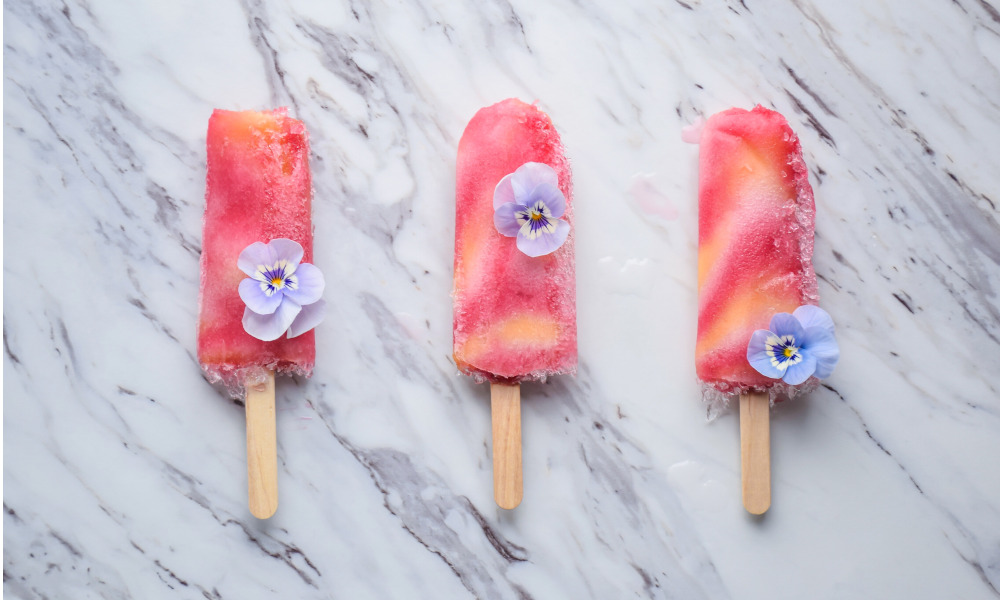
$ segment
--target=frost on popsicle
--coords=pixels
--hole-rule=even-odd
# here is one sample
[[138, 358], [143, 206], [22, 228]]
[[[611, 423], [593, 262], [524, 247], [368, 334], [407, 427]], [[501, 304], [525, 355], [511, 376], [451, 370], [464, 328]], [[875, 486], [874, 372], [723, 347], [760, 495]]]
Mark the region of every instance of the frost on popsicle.
[[752, 334], [747, 350], [747, 359], [757, 372], [772, 379], [780, 379], [789, 385], [799, 385], [813, 376], [819, 379], [827, 378], [832, 372], [839, 359], [839, 347], [835, 339], [833, 321], [827, 312], [817, 306], [805, 305], [796, 309], [792, 314], [778, 313], [772, 317], [768, 330], [757, 330]]
[[493, 198], [494, 214], [494, 223], [498, 231], [505, 236], [517, 238], [516, 245], [519, 250], [530, 257], [537, 257], [552, 253], [564, 243], [569, 233], [570, 225], [559, 218], [566, 212], [566, 200], [558, 186], [558, 176], [555, 170], [543, 163], [527, 162], [500, 180], [495, 189]]
[[311, 263], [301, 263], [304, 253], [303, 247], [295, 241], [280, 237], [266, 244], [259, 242], [252, 243], [241, 252], [238, 259], [238, 267], [249, 276], [239, 284], [239, 294], [246, 306], [242, 321], [245, 331], [252, 336], [263, 341], [274, 341], [287, 332], [290, 339], [315, 328], [325, 317], [325, 302], [321, 298], [325, 285], [325, 281], [321, 271]]

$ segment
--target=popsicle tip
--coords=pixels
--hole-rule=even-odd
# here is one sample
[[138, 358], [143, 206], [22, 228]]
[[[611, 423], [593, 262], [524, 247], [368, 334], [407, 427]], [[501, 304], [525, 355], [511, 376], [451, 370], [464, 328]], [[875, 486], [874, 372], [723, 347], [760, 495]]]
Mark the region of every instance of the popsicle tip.
[[513, 510], [519, 506], [523, 498], [523, 494], [504, 494], [499, 491], [495, 495], [496, 504], [501, 508], [507, 510]]
[[748, 513], [756, 516], [760, 516], [767, 512], [770, 507], [771, 500], [769, 494], [766, 498], [757, 496], [744, 498], [744, 507]]
[[251, 503], [250, 508], [251, 514], [256, 518], [262, 520], [268, 519], [276, 513], [277, 507], [277, 499], [272, 503]]

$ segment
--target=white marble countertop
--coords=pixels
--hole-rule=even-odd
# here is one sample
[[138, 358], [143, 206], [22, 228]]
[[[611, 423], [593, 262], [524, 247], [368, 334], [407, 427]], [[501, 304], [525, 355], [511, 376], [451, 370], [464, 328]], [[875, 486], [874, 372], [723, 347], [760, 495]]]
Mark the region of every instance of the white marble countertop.
[[[985, 0], [942, 2], [531, 2], [277, 2], [127, 2], [4, 3], [4, 590], [6, 598], [462, 598], [609, 599], [994, 598], [1000, 595], [1000, 168], [1000, 11]], [[697, 147], [681, 142], [681, 128], [720, 109], [757, 103], [782, 111], [800, 136], [817, 201], [816, 265], [822, 304], [836, 319], [843, 358], [832, 378], [810, 396], [772, 411], [774, 505], [764, 518], [751, 518], [739, 504], [738, 418], [731, 411], [709, 422], [694, 373]], [[463, 127], [478, 108], [510, 96], [539, 101], [561, 132], [575, 171], [580, 374], [523, 386], [525, 502], [512, 513], [492, 502], [488, 390], [458, 373], [450, 357], [455, 152]], [[194, 351], [207, 122], [212, 108], [257, 109], [282, 105], [307, 123], [312, 137], [316, 262], [327, 273], [330, 316], [317, 330], [318, 364], [313, 379], [278, 381], [280, 508], [268, 522], [251, 518], [246, 505], [243, 410], [203, 379]]]

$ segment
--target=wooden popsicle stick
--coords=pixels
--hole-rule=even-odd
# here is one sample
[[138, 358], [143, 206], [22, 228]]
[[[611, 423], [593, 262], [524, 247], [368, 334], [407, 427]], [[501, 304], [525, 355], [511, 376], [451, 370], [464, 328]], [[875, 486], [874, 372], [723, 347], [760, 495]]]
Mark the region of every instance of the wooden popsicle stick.
[[247, 458], [249, 501], [250, 512], [258, 519], [267, 519], [275, 513], [278, 504], [275, 405], [275, 378], [273, 370], [268, 372], [264, 381], [247, 386], [245, 405], [247, 425]]
[[506, 509], [512, 509], [520, 505], [523, 495], [520, 408], [520, 384], [512, 384], [491, 383], [491, 396], [493, 461], [494, 490], [495, 500], [499, 507]]
[[771, 502], [770, 476], [769, 401], [769, 392], [751, 392], [740, 395], [740, 425], [742, 481], [742, 496], [745, 509], [751, 514], [760, 515], [767, 511]]

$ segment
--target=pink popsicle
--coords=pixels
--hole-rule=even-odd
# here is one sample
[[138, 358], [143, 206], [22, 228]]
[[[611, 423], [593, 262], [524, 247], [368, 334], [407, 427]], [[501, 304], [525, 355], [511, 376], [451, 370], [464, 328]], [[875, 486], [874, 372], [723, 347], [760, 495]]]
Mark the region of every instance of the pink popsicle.
[[299, 243], [304, 249], [303, 262], [312, 262], [311, 186], [308, 137], [304, 124], [287, 116], [286, 108], [263, 112], [215, 110], [209, 121], [207, 141], [207, 185], [202, 248], [198, 336], [198, 360], [210, 380], [224, 382], [232, 395], [246, 394], [248, 488], [250, 510], [257, 518], [269, 518], [277, 508], [277, 469], [274, 394], [274, 372], [310, 376], [315, 360], [315, 339], [312, 330], [291, 339], [284, 336], [265, 342], [248, 334], [243, 328], [244, 303], [239, 294], [239, 283], [248, 276], [237, 267], [240, 254], [251, 243], [286, 238]]

